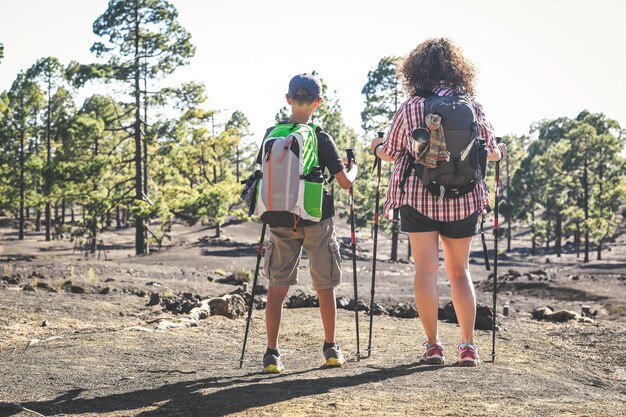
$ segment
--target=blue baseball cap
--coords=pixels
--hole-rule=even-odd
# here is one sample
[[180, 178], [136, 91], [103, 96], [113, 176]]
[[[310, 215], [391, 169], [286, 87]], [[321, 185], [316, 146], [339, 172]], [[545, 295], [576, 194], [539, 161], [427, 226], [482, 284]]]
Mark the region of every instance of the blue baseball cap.
[[318, 78], [312, 75], [304, 73], [305, 74], [299, 74], [293, 77], [289, 84], [288, 95], [291, 99], [306, 101], [314, 101], [320, 98], [322, 88], [321, 83]]

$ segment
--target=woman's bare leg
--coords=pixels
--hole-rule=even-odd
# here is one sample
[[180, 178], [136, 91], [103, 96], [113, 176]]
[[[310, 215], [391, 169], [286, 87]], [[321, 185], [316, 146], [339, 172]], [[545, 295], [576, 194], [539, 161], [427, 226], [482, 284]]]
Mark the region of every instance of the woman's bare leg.
[[439, 232], [421, 232], [417, 233], [409, 233], [409, 236], [415, 268], [414, 285], [415, 299], [420, 319], [427, 337], [428, 343], [434, 343], [438, 342], [438, 331], [437, 327], [439, 300], [437, 281], [437, 274], [439, 259], [438, 241], [439, 237]]
[[444, 253], [444, 265], [448, 275], [450, 283], [452, 300], [461, 331], [461, 343], [473, 343], [474, 327], [476, 315], [476, 300], [474, 288], [469, 270], [469, 253], [472, 240], [473, 237], [463, 238], [448, 238], [442, 236], [443, 249]]

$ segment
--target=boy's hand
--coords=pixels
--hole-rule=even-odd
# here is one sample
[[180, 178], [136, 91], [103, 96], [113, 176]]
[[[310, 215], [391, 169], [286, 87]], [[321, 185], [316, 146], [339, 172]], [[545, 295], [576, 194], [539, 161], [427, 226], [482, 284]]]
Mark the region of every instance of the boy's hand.
[[349, 171], [354, 167], [356, 168], [358, 164], [357, 164], [355, 160], [351, 161], [350, 165], [349, 166], [348, 161], [349, 160], [345, 159], [343, 161], [345, 167], [347, 171]]

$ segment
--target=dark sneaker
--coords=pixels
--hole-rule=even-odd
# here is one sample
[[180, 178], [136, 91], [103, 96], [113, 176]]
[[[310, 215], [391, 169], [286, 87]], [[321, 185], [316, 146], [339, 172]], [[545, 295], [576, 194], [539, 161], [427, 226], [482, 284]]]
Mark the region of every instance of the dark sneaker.
[[420, 362], [424, 364], [435, 365], [443, 365], [445, 361], [444, 354], [444, 349], [443, 344], [439, 343], [430, 344], [426, 341], [423, 346], [427, 349], [424, 354], [420, 360]]
[[459, 344], [458, 349], [460, 355], [459, 366], [476, 366], [480, 363], [480, 359], [477, 346], [473, 344]]
[[338, 345], [336, 345], [327, 349], [323, 352], [325, 359], [325, 367], [340, 367], [344, 365], [346, 361]]
[[263, 357], [263, 373], [280, 373], [285, 369], [279, 356], [274, 355], [270, 354]]

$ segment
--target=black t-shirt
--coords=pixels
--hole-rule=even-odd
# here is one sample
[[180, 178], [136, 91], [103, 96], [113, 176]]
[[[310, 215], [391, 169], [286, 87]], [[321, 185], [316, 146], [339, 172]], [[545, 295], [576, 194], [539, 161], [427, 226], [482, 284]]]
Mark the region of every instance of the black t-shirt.
[[[326, 133], [319, 127], [317, 127], [316, 134], [318, 142], [318, 161], [322, 172], [328, 171], [332, 177], [344, 169], [344, 164], [334, 141], [331, 136]], [[262, 220], [267, 223], [270, 227], [294, 227], [294, 214], [286, 211], [277, 212], [267, 212], [262, 215]], [[334, 214], [334, 201], [333, 197], [325, 188], [323, 192], [322, 211], [322, 219], [331, 218]], [[309, 226], [317, 223], [316, 222], [302, 219], [298, 221], [297, 226]], [[259, 149], [256, 163], [262, 164], [262, 149]], [[274, 125], [266, 130], [264, 138], [274, 129]]]

